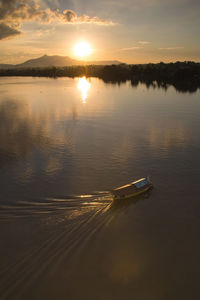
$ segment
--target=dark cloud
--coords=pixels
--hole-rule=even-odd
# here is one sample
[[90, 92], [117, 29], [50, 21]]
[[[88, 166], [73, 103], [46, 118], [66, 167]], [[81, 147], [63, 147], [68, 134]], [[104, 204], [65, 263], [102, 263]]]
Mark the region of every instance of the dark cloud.
[[113, 23], [99, 18], [95, 16], [96, 17], [90, 17], [86, 14], [79, 16], [72, 10], [65, 10], [61, 12], [57, 9], [45, 8], [47, 9], [41, 9], [39, 4], [39, 0], [0, 0], [0, 40], [4, 39], [8, 37], [13, 37], [20, 34], [20, 28], [23, 21], [36, 21], [42, 23], [58, 22], [74, 24], [81, 23], [91, 23], [103, 25], [112, 25]]
[[2, 30], [7, 28], [7, 33], [10, 28], [10, 35], [15, 34], [19, 34], [19, 30], [21, 25], [23, 21], [36, 21], [42, 23], [58, 22], [74, 24], [79, 23], [93, 23], [103, 25], [109, 25], [113, 24], [113, 23], [99, 18], [95, 16], [96, 17], [90, 17], [87, 15], [83, 15], [79, 16], [72, 10], [65, 10], [61, 12], [57, 9], [46, 8], [42, 10], [39, 4], [39, 0], [0, 0], [0, 24], [5, 24], [1, 26]]
[[58, 12], [57, 16], [60, 20], [61, 21], [67, 23], [72, 23], [70, 24], [77, 23], [92, 23], [102, 25], [113, 25], [115, 24], [111, 21], [107, 21], [96, 16], [92, 17], [87, 16], [89, 15], [84, 14], [79, 17], [74, 11], [70, 10], [64, 10], [62, 14], [59, 14]]
[[3, 23], [0, 23], [0, 40], [5, 39], [9, 37], [12, 37], [20, 34], [22, 33], [18, 30], [14, 28], [10, 27], [7, 25]]
[[67, 22], [74, 22], [77, 18], [77, 16], [75, 12], [71, 10], [64, 10], [63, 13], [63, 20]]
[[39, 5], [36, 0], [33, 1], [29, 0], [0, 0], [0, 19], [1, 21], [12, 22], [20, 22], [24, 20], [27, 21], [36, 20], [42, 22], [50, 22], [53, 16], [54, 18], [55, 16], [55, 12], [48, 8], [44, 10], [41, 10]]

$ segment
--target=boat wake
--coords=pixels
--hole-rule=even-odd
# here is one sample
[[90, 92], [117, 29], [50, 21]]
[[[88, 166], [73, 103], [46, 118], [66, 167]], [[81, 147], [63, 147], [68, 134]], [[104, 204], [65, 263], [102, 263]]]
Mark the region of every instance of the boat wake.
[[17, 203], [7, 205], [3, 203], [0, 207], [0, 219], [1, 227], [0, 232], [1, 238], [4, 242], [0, 250], [0, 283], [1, 299], [26, 299], [30, 289], [41, 277], [44, 278], [48, 273], [50, 269], [52, 272], [61, 267], [64, 262], [68, 264], [73, 260], [73, 258], [77, 259], [78, 253], [82, 253], [88, 245], [90, 240], [94, 237], [100, 229], [111, 221], [112, 217], [109, 211], [112, 201], [111, 195], [106, 192], [99, 192], [89, 195], [69, 196], [65, 198], [49, 197], [30, 201], [24, 200]]
[[[120, 202], [115, 202], [109, 192], [96, 192], [88, 195], [74, 195], [63, 197], [45, 197], [38, 199], [25, 199], [17, 202], [7, 204], [3, 202], [0, 206], [0, 238], [2, 242], [0, 249], [0, 285], [1, 299], [38, 299], [44, 291], [49, 291], [49, 282], [52, 280], [59, 287], [59, 276], [65, 279], [71, 280], [70, 274], [75, 270], [79, 271], [86, 253], [90, 253], [94, 255], [93, 243], [102, 231], [108, 229], [111, 222], [131, 205], [141, 199], [145, 199], [145, 195], [134, 199], [126, 199]], [[46, 299], [55, 299], [48, 296]]]
[[29, 218], [31, 214], [32, 217], [42, 215], [50, 216], [51, 215], [59, 215], [60, 218], [63, 213], [67, 218], [70, 217], [71, 219], [71, 212], [73, 215], [75, 211], [80, 211], [80, 214], [88, 208], [93, 209], [106, 206], [111, 203], [111, 196], [109, 192], [98, 192], [88, 195], [72, 195], [61, 198], [57, 197], [46, 197], [35, 199], [30, 198], [26, 199], [13, 203], [12, 202], [8, 204], [4, 203], [0, 205], [0, 220], [9, 220], [12, 216], [12, 218]]

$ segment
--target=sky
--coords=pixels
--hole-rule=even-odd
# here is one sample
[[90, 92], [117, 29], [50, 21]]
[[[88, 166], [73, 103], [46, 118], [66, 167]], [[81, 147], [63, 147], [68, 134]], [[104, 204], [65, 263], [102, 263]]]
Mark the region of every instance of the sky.
[[81, 41], [85, 41], [90, 44], [93, 50], [91, 54], [87, 57], [87, 60], [117, 60], [127, 63], [147, 63], [185, 61], [195, 61], [200, 62], [200, 0], [194, 0], [76, 0], [0, 0], [0, 63], [8, 63], [15, 64], [20, 63], [32, 58], [36, 58], [45, 55], [59, 55], [68, 56], [75, 58], [73, 49], [76, 44]]

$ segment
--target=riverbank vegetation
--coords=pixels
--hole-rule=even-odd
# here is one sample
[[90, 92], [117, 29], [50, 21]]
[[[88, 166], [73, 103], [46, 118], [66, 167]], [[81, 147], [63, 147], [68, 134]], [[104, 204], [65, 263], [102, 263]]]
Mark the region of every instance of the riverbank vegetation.
[[60, 77], [78, 77], [82, 76], [91, 77], [96, 77], [101, 79], [107, 83], [119, 84], [129, 80], [132, 86], [136, 86], [140, 83], [144, 83], [148, 86], [156, 87], [157, 86], [166, 89], [171, 85], [181, 92], [195, 92], [200, 86], [200, 63], [191, 62], [187, 62], [165, 63], [161, 62], [157, 64], [144, 64], [130, 65], [126, 64], [112, 65], [92, 65], [57, 67], [33, 68], [22, 68], [0, 69], [0, 76], [26, 76], [49, 77], [55, 78]]

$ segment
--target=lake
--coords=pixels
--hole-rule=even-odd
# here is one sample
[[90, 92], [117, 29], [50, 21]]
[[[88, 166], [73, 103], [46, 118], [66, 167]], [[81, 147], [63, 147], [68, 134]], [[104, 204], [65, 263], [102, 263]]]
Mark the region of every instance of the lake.
[[[62, 78], [0, 77], [0, 232], [0, 291], [1, 299], [100, 299], [104, 300], [121, 299], [153, 300], [178, 299], [199, 299], [200, 221], [199, 183], [200, 175], [200, 136], [199, 131], [200, 109], [200, 90], [193, 93], [176, 91], [174, 87], [145, 86], [145, 84], [131, 85], [130, 80], [122, 84], [106, 83], [96, 78]], [[107, 191], [148, 175], [152, 180], [154, 187], [151, 193], [115, 204]]]

